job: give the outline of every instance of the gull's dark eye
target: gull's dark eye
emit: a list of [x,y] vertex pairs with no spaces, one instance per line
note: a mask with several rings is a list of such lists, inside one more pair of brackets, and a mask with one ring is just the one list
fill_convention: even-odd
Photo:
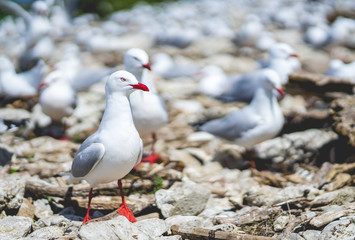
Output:
[[126,79],[122,77],[120,78],[121,82],[125,82],[126,80]]

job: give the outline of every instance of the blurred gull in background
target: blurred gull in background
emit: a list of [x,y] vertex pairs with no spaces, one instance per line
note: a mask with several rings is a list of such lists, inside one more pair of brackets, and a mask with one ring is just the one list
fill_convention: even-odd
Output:
[[345,78],[350,78],[355,77],[355,61],[352,62],[347,64],[342,61],[338,59],[334,59],[330,61],[328,65],[328,70],[325,72],[324,73],[325,75],[338,77]]
[[282,129],[284,122],[283,114],[277,100],[274,90],[275,88],[282,96],[283,94],[278,74],[272,70],[262,70],[263,78],[258,87],[250,104],[242,109],[231,113],[222,118],[209,121],[198,127],[198,130],[207,132],[227,140],[232,141],[244,147],[249,148],[256,144],[276,136]]
[[156,131],[168,122],[168,113],[164,101],[158,94],[154,85],[154,82],[147,70],[151,70],[148,54],[143,50],[138,48],[134,48],[127,51],[124,57],[124,61],[125,69],[134,75],[140,83],[147,85],[151,92],[138,91],[133,93],[129,97],[134,123],[140,135],[143,136],[151,135],[153,140],[152,147],[152,154],[141,161],[148,161],[153,163],[159,159],[155,152],[154,146],[156,141]]
[[43,60],[39,59],[36,64],[33,68],[25,72],[20,73],[16,73],[15,68],[12,62],[4,55],[0,57],[0,84],[1,94],[6,97],[11,98],[15,98],[33,96],[38,93],[38,86],[42,80],[47,71],[48,67],[46,65]]

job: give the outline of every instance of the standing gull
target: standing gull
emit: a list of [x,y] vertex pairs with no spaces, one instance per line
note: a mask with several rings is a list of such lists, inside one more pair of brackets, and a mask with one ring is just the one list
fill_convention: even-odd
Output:
[[11,61],[5,56],[0,56],[0,84],[1,94],[7,97],[12,98],[27,97],[36,95],[38,91],[38,86],[42,80],[48,68],[46,64],[41,59],[37,60],[37,64],[33,68],[28,71],[20,73],[16,73],[15,68]]
[[239,145],[249,148],[256,144],[271,138],[277,135],[283,127],[284,119],[281,109],[277,101],[277,96],[272,92],[275,88],[281,95],[285,95],[282,91],[278,74],[272,70],[267,69],[263,73],[264,77],[255,93],[251,103],[247,106],[240,110],[229,114],[222,118],[209,121],[198,127],[199,130],[207,132],[227,140],[235,142]]
[[122,199],[121,207],[117,210],[119,214],[124,216],[131,222],[137,221],[126,204],[122,187],[121,179],[130,172],[132,168],[140,162],[143,151],[143,143],[134,125],[128,97],[133,91],[137,89],[145,91],[149,91],[147,86],[138,82],[136,78],[128,72],[124,71],[117,71],[108,78],[106,85],[106,108],[98,130],[84,141],[73,160],[71,173],[75,178],[84,179],[89,183],[91,187],[88,198],[88,209],[83,224],[91,220],[89,215],[91,200],[93,196],[92,188],[101,183],[107,183],[118,179],[118,186],[120,190]]
[[145,69],[151,70],[150,69],[149,59],[147,54],[143,49],[133,48],[126,52],[124,59],[124,63],[126,70],[132,73],[136,77],[139,82],[147,85],[152,92],[136,92],[130,95],[130,101],[134,123],[140,135],[143,136],[152,135],[153,140],[152,147],[152,154],[141,161],[148,161],[152,164],[159,159],[155,152],[154,147],[156,140],[155,132],[161,127],[165,125],[168,121],[168,115],[164,101],[161,98],[156,91],[153,80]]

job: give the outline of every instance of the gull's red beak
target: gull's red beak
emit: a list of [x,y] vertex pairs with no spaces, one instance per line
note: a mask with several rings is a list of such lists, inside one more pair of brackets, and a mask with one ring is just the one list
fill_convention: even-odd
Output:
[[298,54],[294,53],[293,53],[288,56],[298,58],[299,57]]
[[47,86],[48,86],[48,84],[44,82],[42,82],[38,85],[38,89],[41,89]]
[[285,95],[284,91],[280,88],[276,88],[276,89],[281,96],[283,98]]
[[136,84],[131,84],[131,86],[135,89],[139,89],[145,91],[149,91],[148,87],[144,84],[140,83]]
[[142,66],[147,69],[151,71],[151,67],[150,63],[145,63],[147,64],[143,64]]

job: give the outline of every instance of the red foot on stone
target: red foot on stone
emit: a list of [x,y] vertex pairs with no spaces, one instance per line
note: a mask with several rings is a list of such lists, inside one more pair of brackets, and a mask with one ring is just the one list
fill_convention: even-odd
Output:
[[154,152],[152,154],[142,159],[141,162],[150,162],[148,163],[152,164],[158,161],[159,159],[158,155]]
[[256,169],[256,166],[255,161],[251,160],[252,161],[246,161],[246,162],[249,166],[251,168]]
[[159,160],[159,156],[154,152],[152,154],[142,159],[140,163],[133,168],[133,169],[137,169],[142,163],[143,162],[149,162],[151,164],[155,163]]
[[58,140],[63,141],[69,141],[69,138],[67,137],[62,137]]
[[133,223],[134,222],[136,222],[136,219],[131,211],[128,207],[126,203],[124,201],[121,206],[117,211],[120,215],[125,216],[129,221]]
[[87,216],[85,217],[83,223],[81,224],[86,224],[84,223],[88,222],[92,220],[89,215],[85,215]]

